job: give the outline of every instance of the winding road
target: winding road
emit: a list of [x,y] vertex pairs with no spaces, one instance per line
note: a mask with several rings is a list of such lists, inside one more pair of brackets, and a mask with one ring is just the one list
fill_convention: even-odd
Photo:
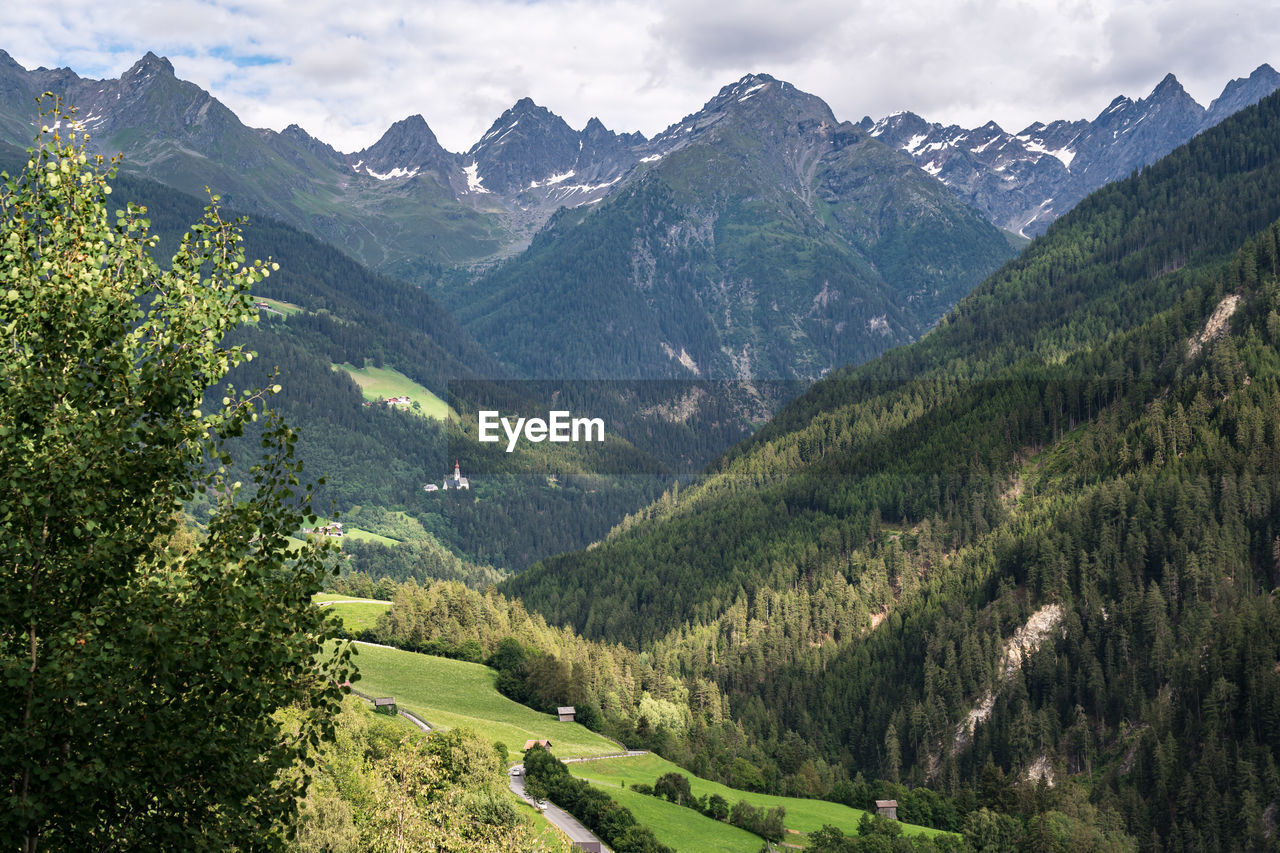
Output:
[[[553,803],[547,802],[543,812],[544,816],[567,836],[574,845],[584,850],[592,850],[610,853],[610,849],[602,841],[570,814]],[[525,792],[523,764],[515,764],[510,768],[508,777],[511,790],[524,801],[537,808],[535,801]],[[520,770],[518,775],[511,775],[516,769]]]

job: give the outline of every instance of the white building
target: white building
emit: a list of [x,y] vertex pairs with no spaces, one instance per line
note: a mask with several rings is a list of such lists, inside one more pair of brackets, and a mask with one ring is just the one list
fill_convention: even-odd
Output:
[[447,477],[443,483],[443,489],[447,490],[452,489],[465,489],[469,490],[469,482],[468,478],[461,476],[459,462],[455,459],[455,468],[452,477]]

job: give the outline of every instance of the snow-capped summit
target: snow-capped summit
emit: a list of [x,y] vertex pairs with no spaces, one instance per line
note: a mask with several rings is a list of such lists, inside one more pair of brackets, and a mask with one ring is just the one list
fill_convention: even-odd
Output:
[[1090,192],[1164,156],[1200,131],[1280,88],[1280,75],[1264,64],[1245,80],[1232,80],[1208,111],[1195,102],[1173,74],[1167,74],[1146,97],[1137,100],[1120,94],[1092,120],[1036,122],[1016,134],[1008,134],[992,121],[973,131],[931,123],[912,113],[896,113],[873,123],[867,118],[862,125],[874,136],[911,156],[917,165],[942,180],[1001,227],[1026,236],[1035,236]]
[[641,134],[619,135],[607,129],[598,118],[592,118],[582,131],[574,130],[559,116],[525,97],[502,114],[463,157],[469,168],[468,179],[472,191],[485,191],[509,197],[519,197],[521,206],[548,209],[566,205],[575,206],[598,200],[632,168],[640,157],[636,149],[646,141]]

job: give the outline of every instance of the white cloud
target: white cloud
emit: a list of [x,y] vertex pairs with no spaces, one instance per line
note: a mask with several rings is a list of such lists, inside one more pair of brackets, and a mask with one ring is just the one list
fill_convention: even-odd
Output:
[[1038,119],[1094,117],[1117,93],[1140,98],[1170,70],[1206,106],[1228,80],[1274,59],[1280,24],[1268,0],[1243,0],[1225,8],[1216,0],[1041,4],[1023,0],[904,0],[895,4],[842,0],[742,1],[725,10],[668,0],[434,0],[426,4],[395,0],[372,3],[270,0],[242,5],[202,0],[126,3],[55,0],[9,9],[0,24],[0,45],[26,67],[66,65],[85,76],[117,76],[149,49],[171,58],[179,75],[209,89],[250,125],[281,129],[293,121],[343,151],[369,146],[395,119],[421,112],[448,149],[466,150],[501,112],[526,95],[580,127],[594,114],[612,129],[653,134],[698,108],[723,85],[749,72],[768,72],[822,97],[843,120],[908,108],[933,120],[974,125],[993,119],[1012,131]]

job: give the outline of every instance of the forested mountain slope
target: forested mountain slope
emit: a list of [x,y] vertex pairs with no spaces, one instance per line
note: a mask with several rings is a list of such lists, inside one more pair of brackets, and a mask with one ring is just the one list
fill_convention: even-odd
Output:
[[847,122],[840,124],[822,100],[766,75],[752,75],[722,89],[705,107],[649,142],[654,151],[600,204],[560,210],[525,253],[473,281],[447,280],[439,295],[473,334],[504,361],[534,376],[812,380],[841,365],[868,358],[921,335],[942,313],[1013,252],[1004,236],[904,156]]
[[[544,445],[535,453],[490,454],[486,459],[488,477],[473,478],[473,492],[429,495],[422,485],[440,481],[460,453],[464,470],[473,473],[481,460],[474,441],[460,441],[456,426],[409,411],[369,405],[349,374],[333,367],[340,364],[388,366],[461,410],[466,402],[451,391],[492,388],[490,395],[511,406],[529,405],[520,383],[501,384],[507,375],[424,289],[374,273],[336,249],[285,224],[254,215],[244,228],[246,256],[276,260],[281,268],[255,288],[255,296],[270,300],[260,313],[260,323],[237,331],[240,340],[258,356],[229,377],[239,389],[282,385],[272,404],[300,432],[297,449],[311,479],[324,478],[317,505],[324,512],[348,513],[357,506],[378,517],[385,510],[409,513],[417,535],[433,538],[472,562],[505,570],[522,568],[537,558],[581,546],[600,537],[627,512],[648,502],[662,490],[664,465],[615,437],[602,451],[584,455],[572,447]],[[145,203],[153,232],[161,238],[156,254],[167,259],[190,224],[199,221],[204,202],[152,181],[120,173],[112,183],[114,204]],[[423,551],[440,555],[439,545],[421,543],[396,555],[374,546],[354,546],[355,564],[366,569],[393,567],[393,576],[437,577]],[[736,431],[727,424],[709,447],[698,449],[698,434],[677,424],[660,433],[706,459],[747,428],[744,422]],[[20,150],[0,144],[0,169],[13,173],[26,159]],[[259,436],[251,426],[248,434],[230,445],[254,459]],[[595,475],[634,471],[636,478]],[[554,487],[547,485],[548,472],[559,474]],[[710,406],[709,415],[724,413]]]
[[990,782],[992,772],[1078,777],[1142,843],[1163,849],[1259,849],[1274,843],[1280,751],[1280,528],[1280,97],[1273,96],[1207,132],[1141,174],[1095,193],[963,302],[922,342],[817,384],[751,440],[721,460],[705,483],[667,496],[591,551],[551,559],[506,585],[553,623],[646,649],[689,679],[711,678],[729,695],[735,718],[766,743],[797,786],[806,784],[793,738],[849,769],[956,790]]

